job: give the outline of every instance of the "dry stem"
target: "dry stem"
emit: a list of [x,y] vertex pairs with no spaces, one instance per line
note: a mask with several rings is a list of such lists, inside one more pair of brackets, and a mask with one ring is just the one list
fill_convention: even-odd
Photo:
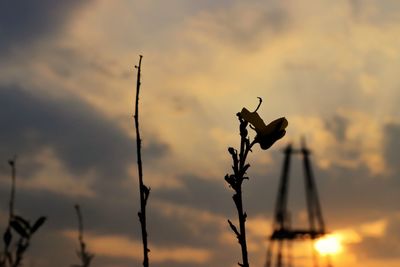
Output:
[[140,55],[139,64],[134,67],[138,69],[137,76],[136,91],[135,114],[134,116],[136,132],[137,154],[137,160],[139,180],[140,200],[140,210],[138,213],[139,219],[141,226],[142,237],[143,249],[143,256],[144,254],[143,265],[145,267],[149,267],[149,257],[148,255],[150,251],[148,248],[147,232],[146,227],[146,206],[147,202],[150,192],[150,188],[145,185],[143,181],[143,173],[141,155],[141,141],[139,129],[139,110],[138,106],[139,102],[139,94],[141,82],[140,80],[141,76],[141,69],[142,55]]

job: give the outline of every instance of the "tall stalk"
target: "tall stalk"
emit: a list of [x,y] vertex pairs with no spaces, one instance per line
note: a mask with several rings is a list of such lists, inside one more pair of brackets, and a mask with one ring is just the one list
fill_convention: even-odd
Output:
[[146,208],[147,202],[150,192],[150,188],[145,185],[143,181],[143,172],[141,154],[141,141],[139,127],[139,96],[141,81],[141,64],[143,56],[140,54],[139,60],[139,64],[134,67],[138,70],[137,71],[136,94],[135,109],[134,119],[135,123],[136,133],[137,155],[138,175],[139,182],[140,202],[140,210],[138,213],[139,219],[141,226],[142,239],[143,247],[143,267],[149,267],[149,253],[147,233],[146,224]]
[[[235,192],[232,198],[235,204],[237,210],[239,223],[239,230],[229,219],[228,222],[230,227],[235,234],[241,247],[242,259],[242,263],[238,263],[239,266],[245,267],[249,267],[249,262],[247,249],[246,232],[245,224],[247,217],[247,215],[243,208],[242,191],[242,184],[245,179],[250,179],[245,175],[251,164],[246,163],[247,157],[253,146],[258,143],[263,150],[267,150],[278,140],[284,136],[286,132],[285,129],[288,124],[286,118],[279,118],[267,125],[266,125],[257,112],[262,102],[262,98],[259,98],[259,103],[255,111],[251,112],[244,108],[237,115],[240,125],[239,127],[241,140],[240,141],[240,149],[238,151],[232,147],[228,147],[228,151],[232,158],[232,166],[233,174],[226,174],[225,180]],[[256,132],[256,135],[252,141],[250,141],[247,128],[248,126]]]

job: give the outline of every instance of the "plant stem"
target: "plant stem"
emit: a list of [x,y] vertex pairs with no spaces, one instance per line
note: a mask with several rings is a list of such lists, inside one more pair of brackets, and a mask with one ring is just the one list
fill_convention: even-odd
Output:
[[[83,221],[81,212],[80,207],[77,203],[75,206],[75,207],[77,215],[78,221],[78,231],[79,231],[78,235],[78,239],[80,246],[81,252],[80,250],[81,255],[84,255],[85,253],[85,244],[83,240]],[[84,261],[83,257],[81,257],[82,262],[83,266],[85,264]]]
[[78,236],[78,240],[80,245],[80,249],[78,252],[78,257],[80,258],[81,262],[82,265],[72,265],[75,266],[86,267],[90,266],[90,263],[94,256],[94,255],[87,252],[86,248],[86,244],[85,244],[83,235],[84,233],[84,229],[83,218],[80,207],[77,203],[75,206],[75,208],[78,220],[78,232],[79,230]]
[[[14,156],[14,158],[9,160],[8,162],[11,168],[11,190],[9,204],[9,212],[8,225],[4,237],[8,234],[11,241],[11,222],[14,216],[14,207],[15,195],[16,173],[16,156]],[[4,258],[1,263],[5,266],[7,261],[8,261],[9,265],[13,267],[14,264],[11,257],[9,257],[10,253],[9,249],[10,243],[5,241],[5,245],[3,255]]]
[[149,259],[148,255],[150,250],[148,248],[147,232],[146,227],[146,208],[147,200],[149,196],[150,190],[147,186],[144,185],[143,178],[143,173],[141,155],[141,141],[139,129],[139,110],[138,106],[139,102],[139,94],[141,82],[140,83],[141,73],[141,69],[142,55],[140,55],[139,64],[134,67],[138,69],[137,74],[136,92],[135,113],[134,117],[135,123],[136,132],[137,154],[137,160],[139,181],[140,199],[140,212],[138,213],[139,219],[141,226],[142,237],[143,249],[143,267],[149,267]]
[[237,198],[237,202],[236,206],[238,211],[239,224],[240,234],[240,240],[239,242],[241,246],[243,267],[249,267],[248,257],[247,248],[246,234],[245,227],[246,215],[243,211],[242,197],[242,193],[241,186],[236,193]]
[[229,219],[228,222],[232,230],[236,235],[238,240],[241,247],[242,257],[242,263],[237,263],[241,266],[245,267],[249,267],[248,254],[247,249],[246,232],[245,225],[247,214],[243,210],[242,188],[242,184],[245,179],[249,179],[245,175],[247,170],[250,166],[246,161],[248,154],[255,142],[254,140],[251,144],[248,138],[248,133],[246,128],[248,124],[238,115],[240,123],[240,134],[241,138],[240,145],[240,149],[239,153],[234,148],[229,148],[228,150],[232,157],[233,163],[232,167],[235,174],[230,175],[226,175],[225,179],[235,191],[233,198],[238,214],[239,226],[239,231],[237,228]]
[[15,192],[16,174],[16,157],[13,157],[15,158],[9,160],[9,164],[11,167],[11,177],[12,181],[11,186],[11,191],[9,205],[9,221],[10,223],[14,215],[14,208]]
[[238,213],[240,236],[239,242],[241,246],[242,256],[242,262],[243,262],[241,266],[245,267],[249,267],[247,248],[246,233],[245,225],[247,214],[243,211],[242,188],[242,183],[245,178],[245,165],[247,156],[249,151],[250,151],[253,144],[249,145],[247,137],[241,135],[241,141],[239,159],[239,167],[238,172],[234,175],[238,175],[237,179],[240,181],[239,185],[235,191],[237,191],[233,198],[237,208]]
[[80,208],[81,207],[77,204],[76,203],[75,207],[77,215],[78,221],[78,231],[79,229],[78,239],[81,245],[83,242],[83,222],[81,213]]

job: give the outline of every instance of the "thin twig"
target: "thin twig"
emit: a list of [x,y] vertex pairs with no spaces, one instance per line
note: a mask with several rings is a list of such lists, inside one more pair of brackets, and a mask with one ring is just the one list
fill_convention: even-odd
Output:
[[11,176],[12,182],[11,187],[11,191],[9,205],[9,221],[10,223],[14,215],[14,210],[15,192],[16,174],[16,156],[14,156],[14,158],[9,160],[8,162],[11,167]]
[[140,199],[140,210],[138,213],[139,219],[141,226],[142,237],[143,249],[143,267],[149,267],[149,257],[148,255],[150,251],[148,248],[147,232],[146,227],[146,206],[147,202],[150,192],[150,188],[145,185],[143,181],[143,173],[141,155],[141,141],[139,127],[139,106],[138,108],[139,100],[139,96],[141,81],[141,69],[142,55],[140,55],[139,60],[139,64],[134,68],[137,68],[136,98],[135,107],[135,114],[134,116],[136,132],[137,154],[137,160],[139,181]]
[[84,241],[83,234],[84,232],[83,219],[79,205],[75,205],[75,209],[77,214],[78,222],[78,229],[79,233],[78,234],[78,238],[80,246],[80,250],[76,252],[79,258],[80,258],[81,262],[82,265],[73,265],[73,267],[89,267],[90,264],[94,256],[94,254],[88,252],[86,248],[86,245]]
[[79,232],[78,235],[78,239],[81,245],[83,242],[83,221],[80,209],[80,207],[77,203],[77,205],[75,205],[75,209],[77,214],[78,222],[78,228]]

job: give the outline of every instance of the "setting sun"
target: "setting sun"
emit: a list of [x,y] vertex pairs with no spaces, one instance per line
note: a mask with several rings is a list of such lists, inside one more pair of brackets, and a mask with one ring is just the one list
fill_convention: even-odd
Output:
[[342,247],[339,236],[333,235],[328,235],[328,236],[321,238],[316,242],[314,246],[317,251],[322,255],[328,255],[337,254],[341,252],[342,251]]

